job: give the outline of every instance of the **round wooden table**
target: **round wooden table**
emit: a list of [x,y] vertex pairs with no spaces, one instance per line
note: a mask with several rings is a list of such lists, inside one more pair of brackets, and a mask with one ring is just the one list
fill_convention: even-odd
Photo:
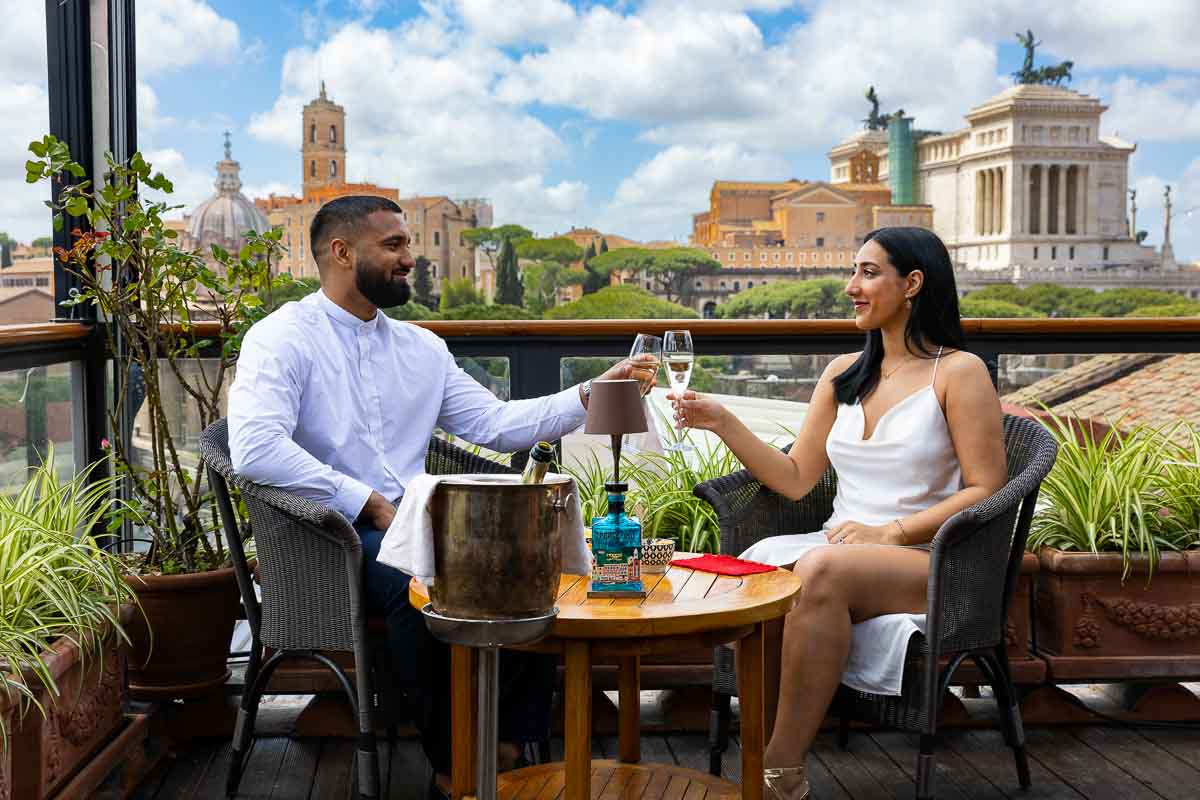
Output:
[[[555,784],[565,790],[565,800],[588,800],[615,780],[641,787],[638,796],[653,800],[666,793],[682,797],[689,783],[706,789],[712,796],[738,796],[738,786],[703,773],[672,766],[640,765],[639,672],[641,656],[740,640],[739,683],[741,722],[742,785],[739,796],[751,800],[762,799],[764,625],[787,614],[801,586],[799,578],[784,569],[747,576],[720,576],[672,565],[665,574],[643,575],[647,596],[639,599],[588,599],[589,578],[563,574],[557,604],[560,613],[547,639],[526,649],[563,655],[565,662],[565,763],[531,767],[501,774],[497,785],[506,796],[535,781],[542,787],[540,797],[556,798]],[[474,731],[473,652],[468,648],[452,647],[453,782],[455,799],[474,794]],[[592,658],[619,663],[619,762],[592,762]],[[415,579],[410,585],[410,603],[419,609],[429,602],[428,589]]]

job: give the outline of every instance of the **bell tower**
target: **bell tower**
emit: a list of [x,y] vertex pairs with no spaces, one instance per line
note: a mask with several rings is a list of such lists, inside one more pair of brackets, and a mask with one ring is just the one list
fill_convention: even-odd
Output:
[[343,107],[329,100],[327,96],[324,81],[321,81],[319,96],[304,107],[302,117],[302,179],[303,193],[306,199],[313,193],[330,186],[345,183],[345,113]]

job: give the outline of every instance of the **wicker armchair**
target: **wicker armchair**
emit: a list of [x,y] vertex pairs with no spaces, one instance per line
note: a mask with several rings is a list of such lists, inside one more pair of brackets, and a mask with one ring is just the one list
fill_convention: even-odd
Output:
[[[358,783],[360,797],[375,798],[381,793],[374,729],[375,694],[370,667],[361,542],[353,526],[338,512],[285,491],[245,481],[232,472],[226,420],[219,420],[208,427],[201,436],[201,452],[215,496],[253,640],[233,740],[226,792],[235,795],[251,742],[258,704],[275,668],[285,659],[313,659],[331,670],[347,697],[358,723]],[[431,440],[425,469],[434,474],[512,472],[509,467],[481,458],[437,438]],[[249,513],[257,550],[261,603],[257,598],[229,492],[230,483],[239,490]],[[355,687],[345,672],[324,651],[352,652],[354,657]],[[275,651],[264,661],[264,647]]]
[[[841,686],[830,709],[840,720],[839,740],[844,748],[851,718],[920,733],[916,796],[921,800],[933,797],[934,745],[942,699],[958,666],[970,657],[991,684],[1000,709],[1006,743],[1013,748],[1020,785],[1027,788],[1030,782],[1021,721],[1009,674],[1003,631],[1041,481],[1055,462],[1057,447],[1052,437],[1039,423],[1006,415],[1003,427],[1010,480],[996,495],[949,518],[934,537],[930,563],[926,634],[914,636],[908,647],[901,696],[872,695]],[[746,470],[697,485],[693,493],[711,504],[719,516],[722,552],[736,555],[760,539],[779,534],[820,530],[832,511],[837,479],[831,468],[805,498],[794,503],[762,486]],[[722,645],[714,653],[713,708],[710,730],[710,772],[720,774],[720,759],[728,740],[730,698],[737,693],[732,650]],[[1004,562],[1004,571],[992,567]]]

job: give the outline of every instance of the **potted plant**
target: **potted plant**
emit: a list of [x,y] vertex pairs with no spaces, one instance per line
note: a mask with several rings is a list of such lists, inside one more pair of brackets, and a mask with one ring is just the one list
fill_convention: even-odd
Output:
[[[124,164],[107,157],[104,180],[62,186],[55,208],[54,224],[61,227],[64,214],[89,220],[92,232],[75,231],[72,249],[56,248],[56,256],[80,279],[81,289],[68,305],[94,305],[108,345],[120,391],[109,412],[111,466],[123,485],[127,506],[113,521],[114,527],[128,521],[141,545],[125,559],[144,612],[132,625],[131,693],[139,698],[189,697],[207,693],[228,679],[227,654],[239,601],[236,582],[221,539],[216,507],[196,445],[200,431],[221,416],[224,397],[244,332],[269,308],[271,291],[291,276],[272,276],[272,264],[282,251],[279,228],[260,235],[247,232],[248,243],[233,255],[214,245],[208,254],[182,248],[162,216],[178,207],[147,198],[150,193],[170,194],[171,182],[136,153]],[[27,181],[58,180],[64,171],[82,178],[83,170],[72,161],[66,144],[50,136],[30,145]],[[140,395],[140,409],[132,425],[120,411]],[[193,320],[202,314],[212,321],[201,336]]]
[[1200,431],[1182,424],[1166,431],[1136,425],[1124,434],[1116,424],[1097,438],[1090,426],[1048,415],[1046,423],[1059,441],[1058,462],[1042,484],[1042,503],[1031,528],[1029,548],[1038,553],[1041,567],[1037,577],[1035,635],[1037,651],[1048,659],[1052,676],[1059,679],[1116,679],[1194,674],[1200,670],[1200,584],[1193,578],[1200,566],[1200,476]]
[[0,797],[43,798],[53,793],[82,766],[122,722],[123,665],[127,639],[121,620],[132,617],[133,595],[116,557],[104,550],[92,532],[103,529],[108,515],[120,503],[113,498],[113,479],[92,480],[94,465],[64,483],[56,476],[52,452],[15,497],[0,496],[0,739]]

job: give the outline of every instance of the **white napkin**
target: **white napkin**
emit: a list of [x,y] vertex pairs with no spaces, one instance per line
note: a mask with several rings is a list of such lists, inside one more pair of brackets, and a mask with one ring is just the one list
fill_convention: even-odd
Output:
[[[396,514],[382,541],[378,561],[417,578],[427,585],[432,585],[436,571],[434,541],[430,502],[438,484],[443,480],[452,479],[457,482],[470,481],[485,485],[494,485],[498,483],[519,483],[520,475],[434,475],[422,473],[409,482]],[[589,575],[591,571],[591,557],[585,542],[582,516],[577,490],[572,479],[571,501],[574,505],[573,513],[569,513],[571,523],[561,526],[562,538],[562,571],[568,574]],[[546,477],[563,477],[553,473],[548,473]]]

